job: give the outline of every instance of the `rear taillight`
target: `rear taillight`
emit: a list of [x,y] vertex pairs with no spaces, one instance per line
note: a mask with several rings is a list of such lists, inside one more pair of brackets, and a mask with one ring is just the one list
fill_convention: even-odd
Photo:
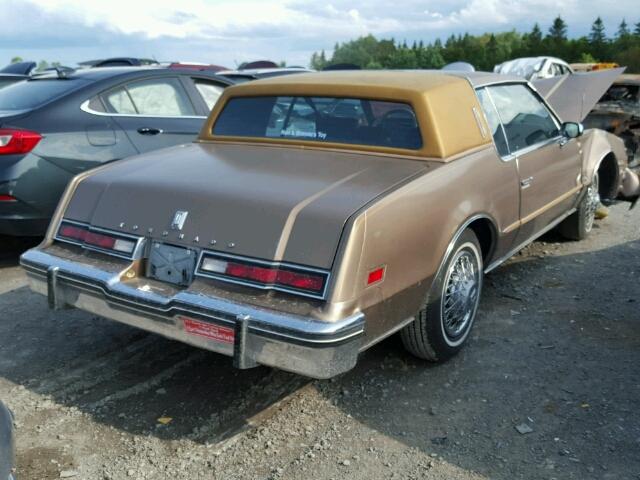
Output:
[[71,223],[65,221],[60,224],[57,237],[61,240],[68,241],[79,244],[88,248],[92,248],[130,255],[133,253],[137,244],[137,240],[132,238],[124,238],[118,235],[108,232],[92,230],[86,225]]
[[14,197],[10,195],[2,194],[0,194],[0,202],[17,202],[17,199]]
[[218,256],[214,254],[204,253],[199,268],[201,274],[218,279],[250,284],[258,287],[303,294],[323,299],[329,273],[306,268],[279,264],[259,263],[243,259],[235,259]]
[[10,129],[0,129],[0,155],[21,154],[25,154],[33,150],[42,138],[40,134],[36,132],[26,130]]

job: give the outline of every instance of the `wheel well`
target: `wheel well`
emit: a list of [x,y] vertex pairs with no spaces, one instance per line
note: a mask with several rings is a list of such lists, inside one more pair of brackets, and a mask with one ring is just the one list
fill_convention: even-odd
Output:
[[618,191],[618,165],[615,157],[613,153],[609,152],[603,159],[598,167],[599,183],[599,193],[601,198],[609,200],[612,200],[616,198]]
[[488,218],[480,218],[469,224],[468,228],[472,229],[477,237],[480,244],[484,263],[487,264],[490,258],[492,257],[495,245],[496,233],[493,223]]

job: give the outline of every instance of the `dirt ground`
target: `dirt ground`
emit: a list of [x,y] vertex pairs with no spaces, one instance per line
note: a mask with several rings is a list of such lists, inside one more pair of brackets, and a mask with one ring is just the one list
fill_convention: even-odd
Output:
[[406,354],[396,336],[367,351],[355,370],[330,381],[313,381],[271,369],[233,370],[229,359],[77,311],[49,312],[45,299],[29,292],[16,260],[26,244],[5,239],[0,249],[0,397],[13,409],[18,425],[18,479],[354,479],[640,479],[640,313],[640,209],[629,212],[625,205],[617,205],[585,242],[563,242],[551,233],[487,277],[480,312],[467,348],[450,362],[434,367]]

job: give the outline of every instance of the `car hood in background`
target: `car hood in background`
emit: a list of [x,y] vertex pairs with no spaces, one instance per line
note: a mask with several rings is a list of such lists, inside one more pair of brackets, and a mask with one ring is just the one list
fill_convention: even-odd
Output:
[[589,113],[615,80],[624,72],[625,68],[617,68],[585,73],[577,73],[533,81],[532,83],[540,94],[546,99],[563,121],[581,122]]
[[[336,253],[345,222],[364,205],[395,186],[430,168],[428,162],[362,154],[311,149],[233,144],[216,144],[196,143],[158,151],[120,162],[91,176],[80,183],[65,213],[65,218],[112,230],[149,236],[171,244],[208,248],[226,253],[271,260],[284,261],[322,268],[330,268]],[[177,211],[188,212],[183,230],[171,230],[172,222]]]

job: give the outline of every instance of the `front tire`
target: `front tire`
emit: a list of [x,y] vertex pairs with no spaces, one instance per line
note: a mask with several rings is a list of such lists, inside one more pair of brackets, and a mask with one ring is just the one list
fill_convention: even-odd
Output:
[[483,264],[481,248],[476,235],[471,229],[466,229],[455,243],[443,267],[435,279],[425,302],[413,321],[401,331],[401,338],[406,349],[416,357],[435,362],[443,362],[458,353],[467,339],[474,322],[481,293],[483,276]]
[[599,176],[597,171],[593,176],[591,184],[587,187],[587,191],[580,202],[576,212],[575,212],[567,218],[559,225],[558,229],[561,235],[568,239],[578,241],[587,238],[593,228],[595,218],[595,214],[600,204],[599,187]]

